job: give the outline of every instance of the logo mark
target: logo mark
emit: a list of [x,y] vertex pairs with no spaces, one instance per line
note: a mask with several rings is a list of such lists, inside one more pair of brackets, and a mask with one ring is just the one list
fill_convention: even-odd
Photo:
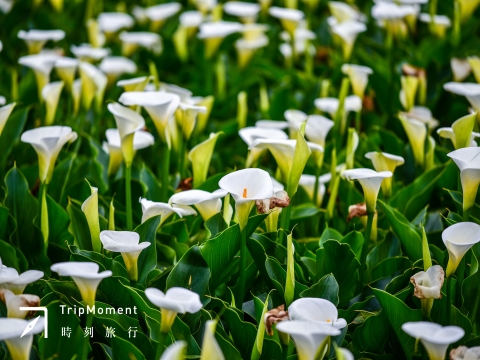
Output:
[[[48,309],[45,307],[20,307],[19,309],[23,311],[43,311],[44,313],[44,338],[48,338]],[[21,336],[21,338],[23,337],[32,331],[40,318],[40,316],[38,316],[27,324],[27,325]]]

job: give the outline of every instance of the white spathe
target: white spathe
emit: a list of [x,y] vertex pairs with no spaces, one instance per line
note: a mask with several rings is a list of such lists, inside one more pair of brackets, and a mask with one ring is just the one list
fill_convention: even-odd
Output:
[[82,44],[78,46],[72,45],[69,50],[74,54],[74,56],[82,61],[97,61],[102,59],[110,54],[110,50],[105,48],[97,48],[93,47],[89,44]]
[[447,326],[443,327],[440,325],[435,323],[419,321],[420,322],[407,322],[402,325],[402,329],[409,335],[421,341],[427,351],[430,360],[444,360],[446,351],[449,345],[458,341],[464,336],[464,330],[457,326]]
[[65,32],[62,30],[42,30],[32,29],[27,31],[23,30],[20,30],[17,35],[20,39],[24,40],[27,45],[30,54],[35,54],[40,52],[45,44],[50,40],[56,42],[62,40],[65,36]]
[[106,74],[93,65],[87,62],[81,62],[79,66],[79,70],[81,81],[81,97],[84,108],[88,110],[91,106],[94,99],[98,110],[102,104],[104,95],[108,82]]
[[99,65],[99,69],[110,77],[114,77],[114,78],[118,77],[123,74],[128,73],[134,73],[137,71],[137,67],[135,63],[131,60],[125,57],[117,56],[111,56],[103,58]]
[[122,49],[124,56],[129,56],[133,54],[137,47],[143,47],[151,51],[155,54],[160,55],[162,48],[162,41],[160,35],[156,33],[150,32],[127,32],[123,31],[125,32],[120,33],[119,38],[122,42]]
[[44,329],[45,321],[44,317],[40,316],[31,330],[27,334],[22,337],[24,331],[31,321],[21,319],[9,318],[0,318],[0,341],[4,341],[6,344],[9,352],[12,359],[17,360],[29,360],[33,341],[33,335],[41,333]]
[[242,22],[247,23],[253,23],[256,21],[258,14],[261,10],[259,5],[255,3],[251,3],[238,1],[229,1],[224,4],[223,8],[224,12],[230,15],[238,17]]
[[393,175],[391,171],[384,171],[378,172],[374,170],[365,168],[360,168],[356,169],[352,169],[346,170],[342,172],[342,177],[343,177],[350,181],[354,180],[358,180],[363,188],[365,200],[368,212],[374,213],[375,211],[378,194],[382,182],[385,178],[389,178]]
[[0,300],[4,301],[7,308],[7,317],[12,318],[16,318],[23,319],[29,314],[29,310],[20,310],[20,307],[36,307],[40,305],[40,298],[36,295],[24,294],[16,295],[9,290],[5,289],[0,289]]
[[0,259],[0,288],[8,289],[17,295],[22,294],[27,285],[39,280],[45,275],[42,271],[34,270],[28,270],[23,273],[19,275],[16,269],[4,266],[2,267]]
[[[314,191],[316,180],[315,176],[307,174],[302,174],[300,178],[299,184],[306,192],[309,197],[313,200],[314,195]],[[329,182],[331,179],[331,174],[329,173],[319,177],[318,186],[317,204],[316,205],[320,207],[323,200],[323,197],[326,191],[325,183]]]
[[[329,114],[330,114],[333,118],[338,110],[339,104],[339,99],[335,98],[325,97],[327,98],[319,98],[315,99],[314,104],[316,108],[320,110]],[[360,97],[356,95],[350,95],[345,98],[344,105],[344,110],[347,114],[352,111],[357,112],[361,111],[362,107],[362,101]]]
[[465,346],[459,346],[458,348],[454,349],[451,350],[449,355],[450,355],[451,360],[479,360],[480,358],[480,346],[476,346],[474,347],[468,348]]
[[453,57],[450,62],[451,69],[453,74],[453,78],[454,82],[461,82],[467,78],[470,74],[472,70],[468,60],[466,59],[457,58]]
[[141,76],[143,77],[139,77],[121,80],[116,83],[116,85],[123,88],[125,92],[138,91],[143,91],[148,85],[152,79],[152,77],[150,76]]
[[325,148],[326,138],[329,132],[334,126],[334,122],[324,116],[320,115],[310,115],[307,121],[305,131],[305,135],[308,140],[321,146]]
[[468,147],[456,150],[447,154],[456,164],[459,168],[463,192],[463,209],[469,209],[474,205],[478,187],[480,183],[480,149],[477,147]]
[[0,136],[6,124],[16,104],[17,103],[13,103],[0,107]]
[[171,196],[168,202],[169,204],[182,205],[194,205],[204,220],[205,221],[221,211],[222,203],[221,198],[225,197],[228,194],[225,190],[219,189],[211,193],[207,191],[202,190],[192,189],[193,190],[188,190],[177,193]]
[[153,22],[158,22],[163,21],[173,16],[181,10],[181,4],[176,2],[171,2],[169,3],[161,4],[153,6],[147,8],[145,14],[148,19]]
[[189,206],[179,205],[171,205],[167,203],[155,202],[148,200],[144,198],[140,198],[140,202],[142,207],[142,223],[152,217],[160,215],[160,226],[169,217],[175,213],[180,217],[192,215],[196,215],[197,214],[195,210]]
[[[256,126],[254,127],[246,127],[239,130],[238,133],[244,142],[250,147],[256,139],[281,139],[288,140],[288,135],[284,131],[274,128],[265,128]],[[274,122],[272,121],[264,120],[267,122]]]
[[446,271],[447,278],[451,276],[455,271],[463,257],[470,248],[477,243],[480,242],[480,225],[472,222],[460,222],[450,226],[442,232],[442,239],[447,249],[449,255],[449,259]]
[[128,14],[119,12],[106,12],[104,13],[100,13],[98,17],[98,23],[100,30],[106,33],[114,33],[119,31],[124,28],[129,28],[134,25],[134,21],[132,17]]
[[19,58],[18,63],[24,66],[28,67],[33,70],[36,79],[37,87],[39,93],[39,97],[41,100],[41,91],[45,85],[49,83],[50,79],[50,74],[55,62],[61,57],[57,55],[52,53],[41,53],[39,54],[24,56]]
[[353,20],[360,20],[361,16],[358,10],[354,8],[350,5],[344,2],[336,1],[328,1],[328,5],[330,12],[339,23],[346,21]]
[[[382,171],[389,171],[393,174],[395,171],[396,167],[403,165],[405,161],[403,157],[383,152],[369,152],[365,154],[365,157],[371,160],[374,167],[377,172]],[[392,186],[393,176],[389,178],[385,178],[381,185],[384,196],[388,197],[391,193]]]
[[267,120],[259,120],[255,122],[255,127],[259,128],[270,129],[278,129],[282,130],[287,129],[289,125],[287,121]]
[[64,81],[55,81],[57,82],[52,82],[44,86],[42,90],[42,97],[45,103],[46,107],[45,124],[50,126],[54,121],[55,115],[57,110],[59,99],[64,86]]
[[480,84],[472,83],[466,83],[450,82],[443,85],[444,89],[457,95],[465,96],[466,98],[474,109],[480,114]]
[[77,133],[72,131],[71,127],[63,126],[47,126],[25,131],[21,137],[21,141],[32,145],[37,153],[39,164],[39,173],[40,181],[48,183],[50,182],[56,160],[63,146],[68,142],[74,142],[77,138]]
[[356,39],[360,33],[365,32],[367,28],[365,24],[362,22],[354,20],[351,20],[340,23],[332,24],[331,29],[332,33],[336,35],[341,39],[343,48],[343,53],[344,59],[350,58],[353,48]]
[[290,321],[282,321],[276,324],[276,329],[291,336],[295,344],[299,360],[314,360],[320,347],[326,338],[330,336],[335,336],[340,334],[340,330],[337,329],[330,325],[325,325],[318,322],[299,320],[294,320]]
[[365,66],[350,64],[343,64],[341,69],[344,74],[348,75],[351,83],[354,94],[363,99],[366,87],[368,83],[368,78],[374,71],[370,68]]
[[51,270],[58,273],[61,276],[70,276],[76,284],[81,294],[84,304],[91,307],[95,304],[95,297],[98,286],[103,279],[112,276],[112,272],[108,270],[99,273],[99,264],[92,262],[77,262],[72,261],[68,262],[64,262],[55,264],[51,266]]
[[445,273],[442,267],[438,265],[433,265],[426,270],[428,271],[421,271],[417,273],[411,277],[411,281],[414,285],[414,295],[421,299],[439,299],[442,297],[441,293],[441,289],[443,285],[444,281],[444,277]]
[[185,11],[181,13],[179,17],[179,21],[181,26],[188,29],[191,28],[197,28],[201,24],[203,20],[203,16],[201,12],[200,11],[192,10],[188,10],[190,11]]
[[342,318],[338,318],[338,311],[334,304],[327,300],[319,298],[301,298],[294,301],[288,308],[289,316],[290,320],[297,320],[318,322],[325,325],[332,326],[337,329],[341,329],[347,326],[346,320]]
[[178,340],[180,341],[176,341],[172,344],[167,347],[161,357],[160,360],[183,360],[185,357],[185,351],[187,347],[187,343],[182,340]]

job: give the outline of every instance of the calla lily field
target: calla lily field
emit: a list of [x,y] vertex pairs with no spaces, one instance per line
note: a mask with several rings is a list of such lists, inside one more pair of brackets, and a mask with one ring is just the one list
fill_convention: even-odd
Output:
[[480,359],[480,146],[480,0],[177,0],[0,0],[0,360],[221,360]]

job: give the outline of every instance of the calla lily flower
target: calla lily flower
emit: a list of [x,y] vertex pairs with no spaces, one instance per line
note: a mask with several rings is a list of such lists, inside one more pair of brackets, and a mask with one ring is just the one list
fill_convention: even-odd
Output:
[[164,92],[125,92],[120,97],[118,101],[127,106],[138,105],[144,107],[147,112],[152,119],[159,135],[161,139],[165,142],[167,141],[167,136],[166,131],[168,122],[177,109],[180,103],[180,98],[178,95]]
[[[335,336],[340,334],[340,330],[337,329],[330,325],[325,325],[318,322],[298,320],[294,320],[292,321],[285,321],[279,322],[276,326],[277,330],[291,336],[295,344],[299,360],[313,360],[317,358],[317,354],[321,347],[329,336]],[[322,353],[319,357],[323,357]]]
[[453,74],[453,78],[454,82],[461,82],[467,78],[470,74],[472,70],[472,69],[468,60],[467,59],[463,59],[453,57],[450,62],[451,68]]
[[440,325],[435,323],[419,321],[421,322],[407,322],[402,325],[402,329],[409,335],[421,341],[427,352],[430,360],[441,360],[445,359],[445,354],[449,345],[458,341],[464,336],[464,330],[457,326],[447,326],[443,327]]
[[480,346],[472,347],[473,348],[468,348],[465,346],[459,346],[459,347],[450,351],[450,359],[453,360],[476,360],[480,359]]
[[189,190],[180,192],[173,195],[169,200],[169,204],[182,205],[194,205],[204,220],[205,221],[221,211],[222,203],[221,199],[228,194],[225,190],[220,189],[215,191],[211,193],[207,191],[192,189],[194,190]]
[[341,23],[336,23],[331,26],[332,33],[336,35],[341,40],[343,51],[343,56],[345,60],[349,59],[353,50],[354,44],[359,34],[366,31],[366,25],[362,22],[357,21],[353,20],[349,20]]
[[426,125],[422,122],[418,120],[411,117],[404,113],[399,113],[399,119],[406,133],[409,140],[416,164],[423,168],[425,160],[425,150],[424,152],[426,137],[427,139],[427,130]]
[[[116,173],[123,159],[121,148],[121,141],[120,134],[118,129],[107,129],[106,134],[107,142],[104,142],[102,148],[108,153],[110,157],[108,173],[110,175]],[[154,144],[154,136],[147,132],[142,130],[137,130],[139,131],[135,131],[133,142],[133,147],[134,151],[148,147]]]
[[346,3],[338,1],[329,1],[328,4],[329,9],[332,15],[339,23],[347,21],[356,20],[361,20],[361,13],[350,5]]
[[480,183],[480,156],[479,158],[480,150],[476,147],[468,147],[453,151],[447,155],[456,163],[460,170],[460,175],[463,192],[463,205],[464,213],[467,211],[474,205],[478,187]]
[[92,18],[87,20],[86,24],[88,41],[93,47],[98,48],[103,47],[106,41],[107,34],[110,40],[115,36],[115,32],[110,32],[104,33],[101,28],[99,22],[95,19]]
[[21,29],[18,33],[18,38],[24,40],[28,48],[29,54],[36,54],[40,52],[46,43],[51,40],[55,42],[62,40],[65,36],[65,32],[62,30],[39,30],[33,29],[26,31]]
[[42,278],[45,274],[41,271],[35,270],[29,270],[19,275],[16,269],[7,267],[2,268],[0,263],[0,288],[3,288],[9,290],[15,294],[18,295],[22,294],[25,289],[27,285],[37,281]]
[[468,20],[472,15],[480,4],[480,0],[459,0],[460,16],[462,22],[464,22]]
[[106,88],[108,83],[108,78],[103,72],[93,65],[89,63],[85,62],[81,62],[79,67],[80,77],[81,77],[82,93],[81,97],[84,109],[89,110],[94,99],[98,110],[101,106]]
[[215,100],[214,96],[210,95],[210,96],[203,97],[199,96],[191,97],[188,102],[192,103],[194,105],[198,106],[202,106],[206,108],[206,112],[197,114],[197,121],[196,126],[194,132],[198,134],[202,133],[205,129],[207,125],[210,114],[213,108],[213,105]]
[[160,35],[150,32],[123,32],[119,34],[119,38],[122,42],[122,54],[127,57],[132,55],[138,47],[143,47],[153,52],[154,54],[159,55],[162,50],[162,43]]
[[286,120],[287,120],[291,138],[295,139],[295,134],[299,129],[302,123],[306,121],[308,119],[308,115],[302,111],[294,109],[289,109],[284,112],[284,116]]
[[[260,139],[272,139],[287,140],[288,138],[287,134],[283,131],[275,128],[265,128],[256,126],[254,127],[249,127],[243,128],[239,130],[239,135],[242,139],[249,147],[249,151],[246,162],[246,167],[251,167],[260,157],[266,149],[262,148],[252,147],[255,140]],[[288,127],[288,122],[277,122],[279,123],[283,123]],[[268,123],[274,123],[274,121],[268,121]]]
[[36,80],[39,95],[39,99],[42,99],[41,92],[45,85],[49,83],[50,79],[50,74],[53,67],[59,56],[51,53],[46,54],[40,53],[42,54],[31,55],[20,57],[18,61],[21,65],[31,68],[34,72]]
[[100,233],[99,215],[98,208],[98,188],[92,187],[89,183],[91,194],[82,204],[81,209],[84,212],[90,232],[92,241],[92,247],[94,251],[99,253],[101,252]]
[[181,116],[176,118],[178,123],[181,127],[183,135],[185,140],[189,140],[195,128],[197,117],[200,113],[207,113],[207,108],[203,106],[199,106],[181,102],[179,108],[181,111]]
[[179,287],[173,287],[168,289],[165,293],[155,288],[148,288],[145,290],[145,294],[149,301],[161,309],[162,316],[161,325],[161,332],[168,333],[174,321],[177,314],[194,313],[198,312],[203,306],[197,293],[187,289]]
[[273,184],[270,176],[266,171],[255,168],[250,168],[233,172],[222,177],[219,182],[219,187],[232,195],[236,203],[236,212],[238,217],[240,228],[242,231],[248,223],[248,216],[256,200],[260,200],[272,197],[273,195]]
[[446,271],[447,278],[451,276],[456,270],[463,257],[471,247],[480,241],[480,225],[470,222],[460,222],[450,226],[442,232],[442,239],[447,249],[449,255],[449,259]]
[[255,123],[255,127],[258,128],[268,129],[283,130],[288,128],[290,124],[286,121],[266,120],[259,120]]
[[337,348],[336,351],[336,358],[339,360],[354,360],[354,357],[350,350],[349,350],[345,348]]
[[114,115],[121,141],[121,145],[122,153],[126,166],[130,168],[135,153],[134,144],[134,138],[135,132],[141,129],[145,126],[145,122],[142,116],[135,111],[132,110],[117,103],[112,103],[108,105],[108,110]]
[[427,13],[421,13],[419,17],[420,21],[431,25],[431,29],[433,29],[433,32],[436,36],[440,38],[444,38],[446,34],[447,29],[452,26],[451,25],[451,21],[447,16],[443,15],[434,15],[432,21],[432,17]]
[[388,32],[399,38],[404,38],[406,35],[408,30],[406,24],[409,17],[415,19],[419,11],[418,7],[414,5],[400,5],[393,2],[385,1],[381,1],[375,3],[371,11],[372,17],[376,19],[380,24],[381,26],[386,28]]
[[163,83],[162,81],[161,86],[161,90],[170,93],[178,95],[183,103],[185,103],[190,104],[192,99],[192,92],[189,90],[181,87],[177,85],[173,84]]
[[378,172],[370,169],[362,168],[357,169],[352,169],[346,170],[342,173],[342,177],[343,177],[350,181],[357,180],[359,181],[363,189],[366,204],[368,213],[374,213],[375,211],[378,194],[382,182],[385,178],[389,178],[393,175],[391,171],[384,171]]
[[358,96],[361,99],[363,99],[366,87],[368,83],[368,76],[374,72],[371,68],[364,66],[349,64],[344,64],[341,69],[344,74],[348,75],[354,94]]
[[203,184],[206,180],[209,168],[215,145],[219,135],[224,134],[221,132],[217,133],[211,133],[208,139],[198,144],[193,148],[191,150],[188,155],[188,158],[192,164],[193,180],[193,186],[196,188]]
[[273,6],[269,8],[269,14],[273,17],[279,19],[284,29],[289,33],[293,35],[299,23],[306,15],[301,11],[296,9],[286,8],[282,8]]
[[57,73],[60,78],[66,85],[67,90],[71,93],[72,89],[73,83],[75,79],[75,73],[77,68],[79,64],[79,60],[73,58],[65,57],[60,57],[55,63],[55,68]]
[[77,138],[77,133],[72,131],[71,127],[63,126],[50,126],[46,127],[42,127],[26,131],[21,135],[21,141],[32,145],[37,153],[39,162],[39,173],[40,181],[48,183],[50,182],[53,172],[56,160],[63,146],[68,142],[74,142]]
[[187,29],[195,29],[199,27],[203,20],[203,16],[201,12],[194,10],[188,10],[190,11],[185,11],[180,14],[179,18],[180,26],[181,26]]
[[208,320],[205,324],[205,330],[202,344],[202,348],[200,360],[225,360],[225,357],[215,337],[215,333],[217,322],[216,320]]
[[131,281],[138,281],[138,269],[137,264],[140,253],[146,248],[151,245],[150,242],[140,242],[140,236],[138,233],[129,231],[115,231],[105,230],[100,233],[100,239],[105,250],[121,253],[123,259]]
[[[265,139],[256,139],[249,148],[252,149],[268,149],[272,154],[276,161],[281,173],[284,182],[288,182],[288,181],[293,164],[293,161],[297,140],[266,139]],[[323,153],[323,147],[317,144],[312,143],[308,143],[309,148],[313,151],[315,151]]]
[[123,88],[125,92],[131,92],[135,91],[142,92],[149,83],[152,78],[150,77],[152,76],[144,76],[142,77],[134,78],[118,81],[116,85]]
[[110,54],[110,50],[103,48],[97,48],[93,47],[89,44],[82,44],[79,46],[72,45],[70,49],[74,56],[82,61],[92,62],[93,61],[97,61],[102,59]]
[[[383,152],[370,152],[366,154],[365,153],[365,157],[371,160],[374,167],[377,172],[384,171],[389,171],[393,174],[397,166],[400,166],[404,164],[404,158],[400,156],[395,155]],[[389,197],[391,195],[392,183],[393,178],[391,177],[389,178],[385,178],[381,185],[383,193],[385,197]]]
[[480,84],[472,83],[462,83],[451,82],[444,84],[444,89],[457,95],[465,96],[466,98],[477,113],[478,115],[480,112]]
[[301,298],[296,300],[288,307],[288,311],[290,320],[310,321],[324,325],[331,326],[336,329],[341,329],[347,326],[346,320],[342,318],[338,318],[338,311],[334,304],[327,300],[319,298]]
[[[13,0],[0,0],[0,12],[1,10],[4,14],[8,14],[11,10],[14,4]],[[0,45],[0,49],[1,51],[1,47]]]
[[305,131],[305,135],[308,140],[321,146],[325,149],[325,144],[326,138],[329,132],[334,126],[334,122],[331,120],[321,115],[312,115],[308,117]]
[[64,81],[56,81],[58,82],[53,82],[46,85],[42,90],[42,97],[45,103],[46,107],[46,111],[45,124],[49,126],[53,123],[58,105],[59,99],[64,86]]
[[267,36],[263,35],[263,36],[251,40],[243,38],[236,41],[235,43],[235,47],[237,51],[238,57],[238,63],[240,68],[244,68],[250,61],[258,49],[268,46],[269,40]]
[[149,200],[140,197],[140,204],[141,202],[143,216],[142,217],[142,223],[152,217],[160,215],[161,217],[160,221],[160,225],[164,223],[172,214],[176,213],[180,217],[197,214],[195,210],[189,206],[179,205],[171,205],[166,203],[149,201]]
[[35,324],[28,333],[22,336],[30,321],[12,318],[0,318],[0,341],[4,341],[7,346],[9,352],[12,360],[29,360],[33,341],[33,335],[43,332],[45,320],[44,317],[39,317]]
[[234,33],[239,32],[243,29],[243,25],[239,23],[235,22],[217,21],[219,22],[210,22],[202,23],[199,28],[198,38],[205,41],[205,55],[207,59],[211,58],[215,54],[222,42],[225,37]]
[[38,307],[40,304],[40,298],[35,295],[16,295],[9,290],[4,289],[0,289],[0,298],[5,304],[7,308],[7,317],[11,318],[15,318],[24,319],[28,314],[29,316],[29,311],[21,310],[18,308],[23,307]]
[[[314,196],[314,191],[316,180],[315,175],[301,174],[299,185],[304,189],[312,201]],[[322,205],[323,197],[326,191],[325,183],[329,182],[331,179],[331,174],[329,173],[319,177],[318,186],[318,190],[317,201],[316,205],[319,207]]]
[[471,68],[477,83],[480,83],[480,58],[477,56],[471,56],[467,58],[469,64]]
[[411,119],[417,120],[425,124],[427,127],[429,133],[440,124],[439,123],[435,118],[433,118],[431,111],[427,107],[421,106],[415,106],[407,113],[403,113],[403,114],[406,118]]
[[185,359],[185,349],[187,348],[187,344],[184,340],[179,340],[170,345],[164,352],[161,357],[160,360],[181,360]]
[[176,2],[172,2],[170,3],[161,4],[153,6],[147,8],[145,13],[147,17],[151,22],[151,31],[157,32],[163,25],[167,19],[173,16],[181,10],[181,4]]
[[400,100],[402,104],[406,111],[410,111],[414,107],[415,103],[415,99],[419,85],[419,81],[418,77],[414,76],[401,76],[401,83],[402,89],[400,93]]
[[427,271],[418,272],[409,279],[414,286],[414,296],[421,299],[422,309],[425,314],[430,314],[434,299],[440,299],[442,296],[441,291],[444,281],[444,271],[442,267],[438,265],[428,267]]
[[230,15],[238,17],[243,23],[255,23],[257,19],[258,14],[260,11],[260,5],[253,3],[244,2],[238,1],[229,1],[224,4],[223,8],[224,12]]
[[122,75],[126,73],[134,73],[137,71],[137,67],[135,63],[131,60],[127,58],[118,56],[109,56],[111,57],[106,57],[100,62],[99,69],[106,74],[111,84],[116,80],[115,79]]
[[100,13],[98,17],[98,25],[100,30],[108,34],[112,34],[117,32],[125,28],[129,28],[133,26],[134,22],[133,18],[129,15],[125,13],[117,12],[107,12],[103,13]]
[[[338,110],[339,104],[339,99],[326,97],[324,98],[319,98],[315,99],[314,104],[316,108],[320,110],[329,114],[334,117]],[[345,98],[344,107],[345,112],[344,116],[347,116],[350,111],[358,112],[362,110],[362,102],[361,98],[356,95],[350,95]]]
[[16,104],[17,103],[13,103],[0,107],[0,136],[6,124]]
[[92,262],[77,262],[72,261],[68,262],[64,262],[55,264],[51,266],[51,270],[58,273],[61,276],[70,276],[76,284],[81,294],[84,304],[90,307],[94,306],[96,293],[98,286],[103,279],[112,276],[112,272],[108,270],[99,273],[99,264]]
[[458,149],[471,146],[476,147],[477,145],[473,138],[480,137],[480,134],[473,132],[473,129],[475,124],[476,112],[463,117],[455,121],[450,128],[438,128],[437,133],[442,137],[451,139],[455,149],[459,150]]

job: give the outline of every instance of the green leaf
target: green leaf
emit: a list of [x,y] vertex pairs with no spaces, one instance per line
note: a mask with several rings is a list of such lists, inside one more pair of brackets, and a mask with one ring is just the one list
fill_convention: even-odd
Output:
[[415,339],[404,332],[401,327],[404,323],[408,322],[423,321],[421,310],[415,310],[410,308],[399,299],[396,297],[384,291],[373,288],[372,291],[382,307],[382,312],[384,312],[398,339],[399,340],[405,355],[410,360],[414,352],[416,339]]
[[360,260],[361,258],[362,249],[364,241],[364,237],[363,236],[360,232],[356,231],[352,231],[340,240],[340,243],[345,243],[349,244],[352,250],[355,254],[357,259]]
[[205,238],[210,239],[214,237],[221,232],[225,231],[228,227],[228,226],[225,221],[222,213],[217,213],[206,221],[205,223],[205,227],[207,231],[207,236]]
[[307,203],[303,203],[303,204],[293,206],[290,218],[290,222],[299,222],[303,220],[305,220],[314,216],[320,213],[320,210],[315,205]]
[[[285,293],[284,284],[286,284],[287,278],[287,273],[276,259],[271,257],[267,257],[265,264],[265,268],[276,290],[283,296]],[[307,287],[295,280],[294,290],[294,294],[293,299],[295,300],[300,297],[300,293],[307,289]]]
[[391,329],[384,311],[383,310],[373,315],[368,317],[363,324],[356,329],[353,334],[353,343],[356,349],[360,351],[370,352],[380,354],[384,353],[384,351],[389,339]]
[[339,232],[333,228],[326,227],[320,238],[319,245],[321,247],[323,247],[323,245],[327,240],[331,240],[331,239],[340,241],[343,239],[343,235]]
[[262,354],[265,331],[265,321],[263,321],[268,310],[269,299],[269,295],[268,294],[265,300],[262,312],[259,320],[258,326],[257,333],[254,346],[252,351],[251,360],[259,360]]
[[224,318],[227,324],[234,343],[236,347],[240,352],[244,360],[250,358],[255,341],[257,330],[255,326],[251,323],[243,321],[237,312],[231,308],[227,308],[224,313]]
[[149,219],[137,227],[134,231],[140,235],[140,242],[149,242],[151,245],[142,251],[139,256],[138,261],[138,282],[144,285],[148,275],[152,270],[156,268],[157,262],[156,237],[157,229],[160,223],[160,216],[156,216]]
[[321,298],[328,300],[337,306],[339,302],[339,287],[337,282],[333,274],[327,274],[321,278],[318,282],[314,284],[309,288],[300,293],[300,297],[304,297]]
[[306,165],[312,151],[309,147],[302,132],[305,132],[306,121],[301,126],[299,131],[296,132],[296,144],[293,158],[292,167],[288,178],[287,187],[287,192],[290,198],[293,198],[297,191],[300,178]]
[[91,236],[87,221],[85,216],[81,209],[81,203],[73,199],[69,199],[67,210],[71,220],[69,228],[70,233],[74,236],[74,242],[76,246],[83,250],[93,250],[92,247]]
[[21,108],[17,107],[10,116],[7,121],[0,135],[0,174],[2,178],[4,173],[3,173],[6,162],[11,151],[13,147],[19,140],[24,128],[30,108]]
[[411,261],[415,261],[422,258],[422,241],[420,231],[405,218],[401,213],[380,200],[378,200],[377,203],[383,212],[384,212],[393,232],[399,239],[406,254]]
[[26,259],[24,255],[18,249],[6,242],[0,239],[0,251],[2,263],[6,266],[15,268],[19,273],[28,270],[28,264]]
[[404,257],[393,257],[385,259],[379,263],[376,267],[369,271],[366,275],[365,283],[369,284],[384,278],[395,276],[396,272],[403,272],[413,264],[408,258]]
[[355,294],[355,289],[358,279],[358,274],[357,270],[360,266],[360,262],[356,259],[355,254],[350,247],[350,245],[341,243],[335,240],[329,240],[324,243],[324,247],[317,250],[316,254],[317,268],[317,277],[321,278],[326,275],[333,274],[338,283],[339,289],[339,306],[343,307],[352,299]]
[[67,212],[52,198],[47,195],[48,218],[49,226],[49,245],[55,244],[62,248],[67,249],[67,243],[72,244],[73,242],[73,237],[68,230],[70,222],[70,219]]

